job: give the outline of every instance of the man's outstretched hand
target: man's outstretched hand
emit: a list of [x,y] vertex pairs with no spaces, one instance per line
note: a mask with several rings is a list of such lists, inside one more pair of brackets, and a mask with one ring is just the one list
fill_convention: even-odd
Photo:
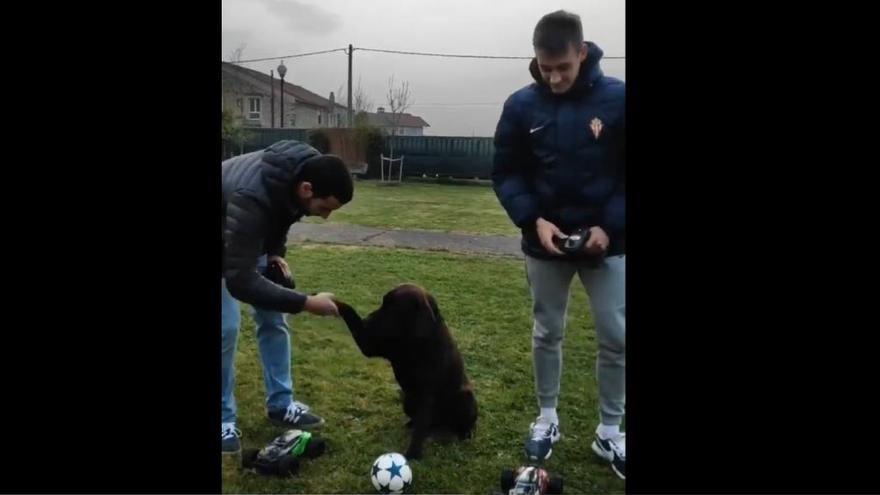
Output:
[[338,309],[333,300],[335,296],[331,293],[327,292],[324,292],[314,295],[307,296],[307,298],[304,309],[310,313],[320,316],[333,316],[338,317],[339,313]]

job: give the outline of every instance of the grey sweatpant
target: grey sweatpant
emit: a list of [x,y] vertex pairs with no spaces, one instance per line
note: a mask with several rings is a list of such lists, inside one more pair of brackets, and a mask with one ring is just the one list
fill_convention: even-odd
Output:
[[597,374],[599,391],[600,421],[607,425],[619,425],[625,413],[625,255],[607,257],[598,268],[590,268],[584,264],[561,261],[542,260],[526,256],[526,269],[533,301],[533,353],[536,388],[539,407],[556,407],[559,393],[562,363],[562,340],[564,334],[569,293],[572,277],[577,273],[589,297],[598,340]]

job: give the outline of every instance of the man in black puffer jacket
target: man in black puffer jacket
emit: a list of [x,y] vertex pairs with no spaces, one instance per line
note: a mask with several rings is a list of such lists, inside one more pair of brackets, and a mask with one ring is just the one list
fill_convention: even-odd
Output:
[[263,275],[271,264],[289,279],[290,272],[285,259],[287,234],[291,225],[305,215],[314,215],[325,218],[352,199],[353,186],[348,168],[339,157],[321,154],[311,146],[294,141],[281,141],[264,150],[235,157],[222,163],[223,262],[222,269],[222,362],[221,435],[222,453],[227,454],[240,452],[240,431],[236,429],[236,406],[234,398],[234,359],[240,323],[239,301],[253,306],[267,397],[268,417],[274,424],[293,429],[319,428],[325,421],[310,412],[307,405],[293,400],[290,340],[284,313],[294,314],[304,310],[317,315],[338,316],[337,308],[327,292],[309,296],[275,283]]

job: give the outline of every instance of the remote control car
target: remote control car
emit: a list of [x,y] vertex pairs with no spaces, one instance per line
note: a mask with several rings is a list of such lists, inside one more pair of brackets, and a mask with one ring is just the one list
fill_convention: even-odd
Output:
[[523,466],[516,469],[506,469],[501,472],[501,486],[502,492],[506,495],[559,495],[563,493],[563,478],[558,475],[552,475],[542,468],[534,466]]
[[314,437],[310,432],[299,430],[288,430],[273,440],[262,449],[247,449],[242,454],[242,464],[244,468],[254,470],[261,474],[286,476],[295,474],[299,468],[299,461],[300,457],[315,458],[321,455],[325,451],[326,445],[323,439]]

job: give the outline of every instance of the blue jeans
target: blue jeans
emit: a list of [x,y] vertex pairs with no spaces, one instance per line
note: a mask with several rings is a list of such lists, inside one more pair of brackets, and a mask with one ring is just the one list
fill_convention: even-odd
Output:
[[[253,308],[253,315],[257,329],[256,334],[262,365],[267,398],[266,403],[269,410],[286,409],[293,399],[291,368],[291,349],[287,323],[283,313]],[[221,290],[221,322],[222,332],[221,355],[222,381],[221,414],[223,423],[234,423],[236,419],[236,404],[234,396],[235,371],[234,362],[241,319],[241,315],[239,302],[231,296],[223,279]],[[266,267],[267,257],[263,255],[258,261],[257,269],[261,271]]]

